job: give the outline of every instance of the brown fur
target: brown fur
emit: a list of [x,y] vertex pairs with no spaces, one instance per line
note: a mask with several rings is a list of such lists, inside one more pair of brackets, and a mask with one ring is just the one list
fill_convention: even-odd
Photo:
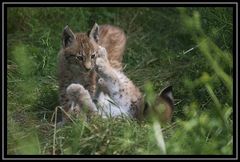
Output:
[[149,116],[154,116],[158,118],[162,123],[170,123],[172,119],[174,106],[174,102],[172,92],[172,86],[167,86],[169,87],[166,87],[161,91],[157,97],[157,98],[154,105],[151,108],[146,102],[144,107],[144,111],[143,113],[145,117],[151,115]]
[[159,99],[159,105],[160,103],[163,104],[164,110],[162,114],[160,115],[159,120],[164,123],[168,123],[171,122],[172,118],[173,109],[173,105],[171,104],[163,98],[161,96]]

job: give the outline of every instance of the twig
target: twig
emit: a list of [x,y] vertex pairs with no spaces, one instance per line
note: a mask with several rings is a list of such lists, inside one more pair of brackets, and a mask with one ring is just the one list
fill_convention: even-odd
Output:
[[162,154],[166,154],[167,153],[166,150],[165,142],[163,136],[161,126],[159,122],[155,121],[153,124],[154,134],[155,132],[155,137],[157,141],[157,143],[162,153]]
[[[191,48],[186,51],[183,51],[183,55],[184,55],[190,52],[198,47],[204,42],[210,38],[211,37],[208,37],[206,38],[201,42],[197,45]],[[225,29],[223,28],[227,25],[222,26],[218,31],[215,32],[217,33],[221,31],[223,29]]]
[[53,120],[56,110],[57,107],[56,107],[54,112],[53,113],[51,117],[51,120],[49,121],[53,122]]
[[61,107],[58,108],[63,112],[64,112],[65,115],[75,124],[76,124],[69,114]]
[[190,52],[199,46],[201,46],[199,45],[208,39],[206,39],[199,44],[191,48],[186,51],[183,51],[183,55],[184,55]]
[[128,28],[128,31],[130,31],[130,29],[134,20],[135,20],[139,13],[137,12],[130,21]]
[[174,106],[175,106],[181,103],[184,99],[179,101],[175,103],[174,102]]
[[55,120],[54,129],[53,142],[53,153],[51,154],[55,155],[55,150],[56,148],[55,147],[56,135],[57,121],[57,115],[58,107],[56,107],[55,110]]

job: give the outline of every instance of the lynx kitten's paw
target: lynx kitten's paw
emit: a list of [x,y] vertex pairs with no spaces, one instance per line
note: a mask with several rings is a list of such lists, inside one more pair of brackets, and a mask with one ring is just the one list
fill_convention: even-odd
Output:
[[78,84],[72,84],[68,86],[66,91],[67,93],[67,94],[71,100],[74,100],[85,93],[85,91],[86,91],[82,85]]
[[96,68],[97,72],[103,73],[106,69],[107,68],[106,65],[107,67],[107,63],[104,59],[100,58],[97,58],[96,61]]
[[72,84],[68,86],[66,90],[66,92],[70,100],[68,104],[69,104],[70,110],[69,108],[69,113],[73,113],[76,112],[74,113],[80,112],[80,108],[78,104],[77,105],[78,99],[82,94],[84,90],[83,86],[79,84]]
[[96,67],[96,71],[99,73],[104,73],[104,72],[108,67],[109,66],[110,66],[107,56],[107,52],[105,48],[100,46],[99,45],[98,56],[96,60],[96,65],[95,63]]
[[107,56],[108,54],[105,48],[100,46],[99,45],[98,53],[98,57],[104,59],[107,63],[108,61]]

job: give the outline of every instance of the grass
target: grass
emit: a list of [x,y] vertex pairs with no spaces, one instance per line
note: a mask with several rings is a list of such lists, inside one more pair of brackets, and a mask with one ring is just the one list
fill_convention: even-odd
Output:
[[[233,132],[232,127],[233,123],[232,114],[233,85],[232,36],[232,8],[101,8],[95,8],[7,8],[7,16],[7,53],[7,154],[66,154],[91,155],[114,154],[118,155],[133,154],[166,154],[170,155],[179,154],[233,154]],[[114,24],[125,30],[128,40],[123,62],[126,75],[148,96],[153,96],[163,88],[169,84],[173,85],[175,106],[173,122],[159,129],[159,123],[154,120],[139,122],[133,120],[111,119],[102,119],[94,116],[90,122],[86,122],[79,118],[73,118],[73,122],[69,123],[61,128],[56,128],[53,116],[55,109],[59,106],[58,99],[58,87],[56,74],[57,64],[57,54],[60,48],[62,30],[67,23],[73,31],[88,31],[95,20],[99,24]],[[150,86],[150,90],[146,91],[146,83]]]

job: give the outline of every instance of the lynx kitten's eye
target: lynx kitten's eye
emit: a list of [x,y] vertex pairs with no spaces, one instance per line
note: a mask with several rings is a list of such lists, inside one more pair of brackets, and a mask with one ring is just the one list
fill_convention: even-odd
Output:
[[91,59],[95,58],[95,54],[93,54],[92,56],[91,54]]
[[83,57],[81,56],[76,56],[76,60],[77,59],[82,61],[83,59]]

